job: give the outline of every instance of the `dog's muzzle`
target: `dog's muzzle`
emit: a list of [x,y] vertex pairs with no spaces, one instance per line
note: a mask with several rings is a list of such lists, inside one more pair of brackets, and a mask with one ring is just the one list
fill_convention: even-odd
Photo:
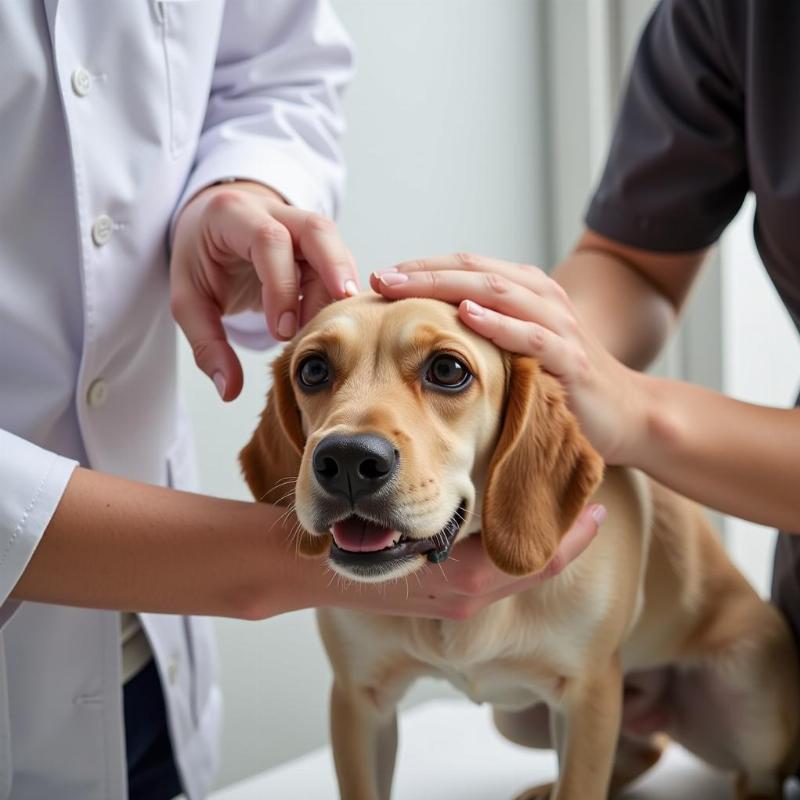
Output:
[[368,578],[422,555],[434,563],[445,561],[466,517],[466,503],[462,501],[442,530],[433,536],[417,539],[392,512],[392,495],[396,485],[395,479],[399,471],[400,455],[392,442],[378,435],[361,433],[353,435],[331,434],[323,438],[314,449],[311,460],[314,477],[324,496],[318,499],[319,530],[330,528],[333,538],[330,553],[331,561],[353,573]]

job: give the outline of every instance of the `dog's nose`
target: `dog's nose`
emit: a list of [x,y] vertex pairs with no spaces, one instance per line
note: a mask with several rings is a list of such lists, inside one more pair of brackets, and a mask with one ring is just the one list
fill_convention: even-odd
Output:
[[399,455],[392,443],[380,436],[369,434],[363,434],[352,436],[331,434],[320,441],[314,451],[312,461],[315,476],[322,488],[333,494],[343,494],[353,502],[361,495],[373,493],[382,487],[390,480],[397,470]]

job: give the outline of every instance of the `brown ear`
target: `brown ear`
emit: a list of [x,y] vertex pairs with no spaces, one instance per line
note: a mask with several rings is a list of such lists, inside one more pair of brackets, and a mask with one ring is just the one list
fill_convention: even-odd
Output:
[[483,541],[489,555],[498,567],[509,574],[524,575],[541,571],[554,556],[562,537],[571,526],[602,478],[603,462],[580,431],[576,420],[566,406],[563,390],[554,377],[542,372],[536,360],[521,356],[511,356],[507,399],[503,427],[490,466],[483,504]]
[[[272,364],[273,384],[267,396],[267,402],[259,423],[249,443],[241,450],[239,458],[245,480],[257,501],[286,506],[293,506],[295,495],[295,482],[299,472],[302,454],[305,443],[299,410],[296,404],[289,373],[292,351],[290,346]],[[313,556],[320,555],[329,549],[329,537],[311,535],[301,530],[298,541],[298,550],[305,555]]]

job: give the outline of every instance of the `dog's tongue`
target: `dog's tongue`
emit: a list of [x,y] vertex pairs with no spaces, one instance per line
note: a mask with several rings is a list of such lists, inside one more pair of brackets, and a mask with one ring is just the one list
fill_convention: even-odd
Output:
[[378,526],[359,517],[351,517],[334,524],[332,531],[335,543],[340,549],[355,552],[372,552],[384,549],[392,545],[397,535],[394,530]]

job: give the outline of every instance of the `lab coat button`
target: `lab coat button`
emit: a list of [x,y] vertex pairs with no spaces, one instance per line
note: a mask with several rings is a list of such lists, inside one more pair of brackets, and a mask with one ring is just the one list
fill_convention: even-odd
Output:
[[99,247],[103,246],[111,239],[113,232],[113,221],[107,214],[101,214],[95,221],[92,226],[91,233],[92,239],[95,245]]
[[177,659],[173,659],[168,663],[167,670],[167,675],[170,685],[174,685],[176,683],[178,671],[178,663]]
[[90,73],[84,68],[81,67],[74,70],[71,77],[71,85],[74,93],[79,97],[85,97],[91,90],[92,79]]
[[87,393],[87,401],[90,407],[97,408],[101,407],[106,403],[108,396],[108,384],[102,379],[96,379],[89,387]]

